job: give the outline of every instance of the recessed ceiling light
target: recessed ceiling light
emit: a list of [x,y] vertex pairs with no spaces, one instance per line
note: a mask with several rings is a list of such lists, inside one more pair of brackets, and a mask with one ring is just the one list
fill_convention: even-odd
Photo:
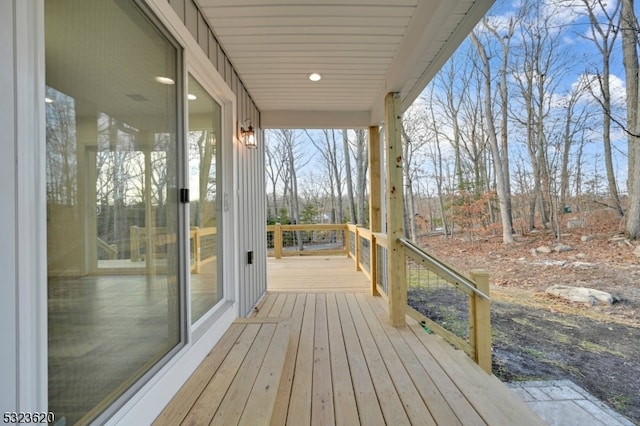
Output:
[[307,77],[312,81],[316,82],[320,80],[321,80],[322,76],[318,73],[312,73]]
[[158,82],[162,84],[168,85],[172,85],[175,84],[174,80],[168,77],[158,76],[156,76],[155,79]]
[[187,100],[196,100],[197,98],[197,96],[192,94],[188,94],[187,98],[189,99]]

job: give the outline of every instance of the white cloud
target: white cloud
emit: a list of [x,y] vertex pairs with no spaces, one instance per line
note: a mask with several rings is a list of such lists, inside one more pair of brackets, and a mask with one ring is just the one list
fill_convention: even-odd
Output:
[[[609,86],[611,97],[612,107],[617,108],[626,108],[626,87],[624,79],[621,78],[614,74],[610,74],[609,81]],[[599,77],[594,74],[581,74],[571,87],[576,88],[580,85],[588,87],[590,92],[593,97],[600,98],[600,88]]]

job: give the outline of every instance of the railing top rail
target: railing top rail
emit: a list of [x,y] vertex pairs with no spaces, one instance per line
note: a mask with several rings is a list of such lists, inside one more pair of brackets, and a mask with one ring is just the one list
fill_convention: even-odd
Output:
[[[282,224],[279,225],[281,230],[311,231],[316,230],[347,230],[347,224]],[[275,230],[276,225],[267,225],[267,230],[271,231]]]
[[403,238],[399,239],[399,241],[406,249],[423,261],[431,266],[447,278],[453,282],[463,286],[470,291],[487,300],[491,300],[489,296],[477,288],[474,282],[454,270],[434,257],[425,252],[419,247],[410,241]]

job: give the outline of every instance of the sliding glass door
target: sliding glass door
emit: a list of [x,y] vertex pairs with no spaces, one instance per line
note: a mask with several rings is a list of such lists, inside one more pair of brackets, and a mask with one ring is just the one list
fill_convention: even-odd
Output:
[[126,0],[47,0],[45,4],[47,112],[46,163],[47,205],[49,409],[68,424],[85,423],[97,418],[182,341],[181,269],[185,263],[183,221],[177,196],[180,183],[182,99],[181,53],[175,42],[135,2]]

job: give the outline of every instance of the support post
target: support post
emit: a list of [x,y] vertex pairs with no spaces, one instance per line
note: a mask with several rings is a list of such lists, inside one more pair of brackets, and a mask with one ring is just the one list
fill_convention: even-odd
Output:
[[[470,316],[470,341],[475,353],[475,362],[490,375],[492,370],[491,335],[490,301],[474,293],[470,298],[469,314]],[[476,283],[477,289],[489,296],[489,283],[488,272],[481,270],[474,270],[470,272],[471,279]]]
[[400,240],[404,235],[403,167],[403,154],[401,134],[402,117],[399,93],[388,93],[385,99],[386,179],[387,230],[388,236],[388,261],[389,314],[391,324],[396,327],[404,326],[406,322],[407,289],[406,284],[406,268],[405,259]]
[[274,257],[277,259],[281,259],[282,255],[282,246],[283,242],[281,225],[280,223],[276,223],[274,229]]

